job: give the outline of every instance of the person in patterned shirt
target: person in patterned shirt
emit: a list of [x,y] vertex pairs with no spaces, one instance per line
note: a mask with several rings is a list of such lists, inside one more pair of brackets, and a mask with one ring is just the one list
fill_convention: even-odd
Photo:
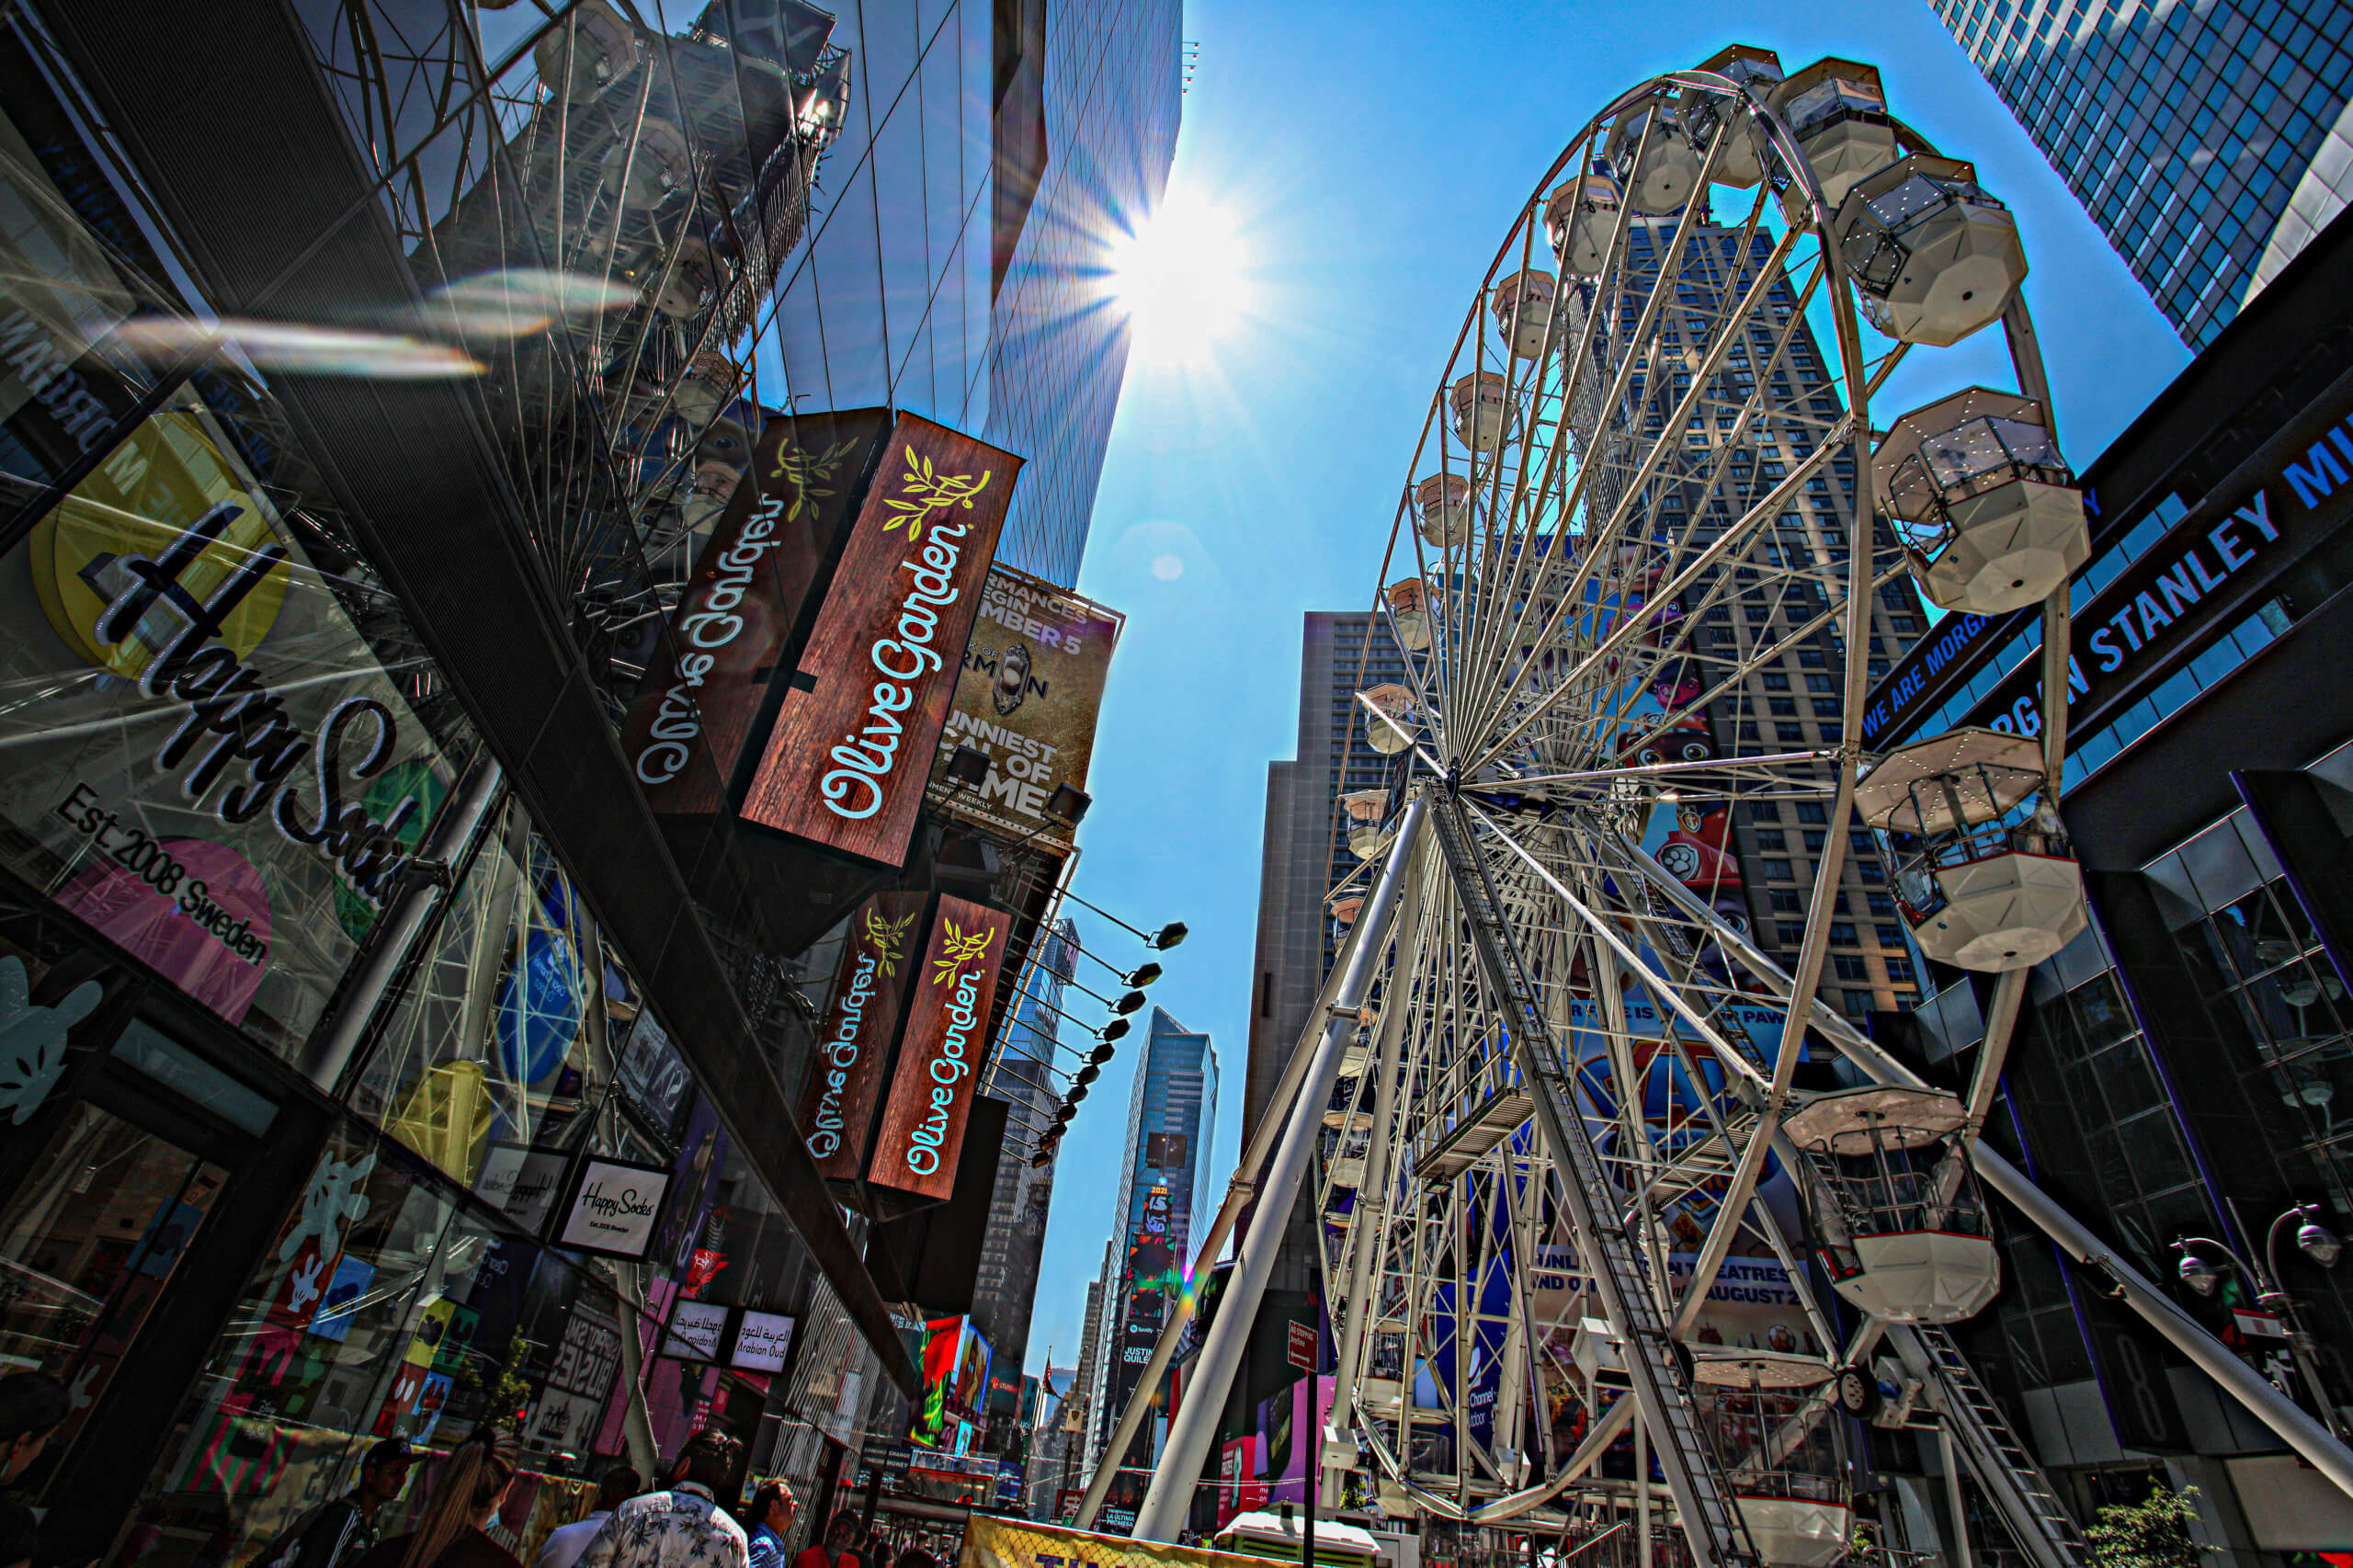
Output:
[[621,1502],[578,1560],[577,1568],[748,1568],[748,1547],[745,1530],[720,1506],[717,1498],[735,1485],[744,1449],[738,1438],[707,1426],[688,1436],[670,1469],[671,1490],[648,1494]]

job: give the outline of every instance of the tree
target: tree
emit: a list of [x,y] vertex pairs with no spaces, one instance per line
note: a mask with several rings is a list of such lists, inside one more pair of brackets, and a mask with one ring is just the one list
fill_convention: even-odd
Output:
[[2086,1533],[2086,1541],[2097,1568],[2201,1568],[2205,1554],[2217,1550],[2196,1542],[2189,1527],[2198,1518],[2196,1487],[2172,1490],[2154,1479],[2149,1495],[2142,1503],[2102,1505],[2097,1521]]

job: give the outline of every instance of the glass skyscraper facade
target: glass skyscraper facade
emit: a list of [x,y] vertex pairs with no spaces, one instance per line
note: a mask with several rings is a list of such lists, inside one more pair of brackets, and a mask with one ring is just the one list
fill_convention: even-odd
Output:
[[2337,0],[1930,0],[1936,11],[2190,347],[2202,348],[2343,205],[2353,189],[2353,128],[2341,123],[2353,81],[2353,10]]
[[882,2],[846,7],[833,35],[851,59],[851,99],[811,202],[810,238],[779,283],[773,348],[764,345],[761,369],[777,377],[777,403],[800,412],[889,404],[978,435],[1027,459],[998,551],[1004,562],[1068,586],[1075,578],[1128,351],[1128,328],[1107,287],[1111,244],[1157,206],[1173,157],[1181,102],[1179,0],[1105,0],[1080,6],[952,4],[938,6]]

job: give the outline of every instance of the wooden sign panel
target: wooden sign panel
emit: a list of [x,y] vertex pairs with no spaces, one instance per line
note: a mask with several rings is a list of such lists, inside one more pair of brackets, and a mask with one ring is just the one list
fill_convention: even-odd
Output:
[[959,898],[941,896],[919,972],[911,982],[914,994],[868,1176],[869,1183],[940,1199],[950,1197],[980,1067],[986,1051],[988,1025],[1012,916]]
[[864,1169],[867,1145],[913,967],[913,949],[923,937],[920,919],[929,894],[904,891],[881,892],[869,899],[855,916],[835,978],[834,992],[796,1120],[822,1176],[833,1180],[855,1180]]
[[749,471],[740,480],[696,563],[694,575],[624,726],[623,750],[654,810],[666,814],[708,814],[720,809],[806,598],[837,533],[847,502],[889,415],[885,409],[769,418],[761,431]]
[[916,416],[901,415],[892,433],[740,812],[742,819],[872,862],[902,866],[1021,460]]

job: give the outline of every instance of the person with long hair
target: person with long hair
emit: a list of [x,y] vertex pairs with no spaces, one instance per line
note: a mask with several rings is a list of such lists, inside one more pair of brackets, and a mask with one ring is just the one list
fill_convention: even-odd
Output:
[[359,1559],[354,1568],[522,1568],[518,1558],[484,1533],[483,1528],[503,1503],[517,1473],[520,1447],[513,1432],[486,1425],[478,1427],[455,1448],[432,1478],[430,1494],[410,1532],[382,1540]]

